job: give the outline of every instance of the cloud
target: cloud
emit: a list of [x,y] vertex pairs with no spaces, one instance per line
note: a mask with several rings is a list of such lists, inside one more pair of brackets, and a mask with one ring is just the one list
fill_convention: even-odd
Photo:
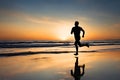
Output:
[[26,13],[15,11],[4,10],[0,10],[0,15],[8,16],[8,18],[13,17],[11,18],[16,18],[20,20],[29,22],[39,24],[45,24],[56,25],[61,24],[66,22],[63,20],[58,19],[54,17],[48,17],[44,16],[40,17],[36,17],[33,15],[28,14]]
[[8,17],[8,18],[12,19],[10,18],[14,19],[14,18],[24,22],[27,22],[37,24],[43,25],[56,26],[62,26],[66,25],[69,26],[73,26],[74,25],[74,21],[77,20],[81,23],[87,23],[91,21],[91,19],[87,17],[83,16],[77,16],[77,18],[73,18],[69,19],[65,18],[63,19],[55,17],[48,16],[44,16],[38,15],[42,17],[38,17],[34,14],[27,13],[11,10],[0,10],[0,17],[1,15],[1,14],[6,17],[7,15]]

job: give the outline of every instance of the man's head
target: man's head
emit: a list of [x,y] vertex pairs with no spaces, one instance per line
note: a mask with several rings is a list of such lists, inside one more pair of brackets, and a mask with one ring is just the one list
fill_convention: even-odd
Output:
[[78,26],[79,24],[79,22],[77,21],[75,21],[75,26]]

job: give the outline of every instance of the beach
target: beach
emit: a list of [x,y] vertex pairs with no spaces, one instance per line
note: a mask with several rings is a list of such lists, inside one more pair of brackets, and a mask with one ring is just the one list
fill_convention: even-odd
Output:
[[[120,46],[118,43],[113,45],[114,44],[106,44],[105,41],[103,46],[103,42],[98,45],[90,46],[90,48],[85,47],[79,48],[79,55],[77,56],[74,55],[75,51],[74,45],[69,45],[65,43],[64,42],[64,46],[59,45],[52,47],[38,47],[32,48],[34,47],[18,48],[0,48],[1,52],[0,59],[0,80],[120,80]],[[84,74],[79,76],[79,79],[75,79],[75,78],[76,77],[71,75],[71,70],[75,71],[75,66],[83,65],[85,63]],[[75,58],[78,58],[78,62],[77,64],[77,59]],[[82,74],[82,67],[81,69],[80,68]]]

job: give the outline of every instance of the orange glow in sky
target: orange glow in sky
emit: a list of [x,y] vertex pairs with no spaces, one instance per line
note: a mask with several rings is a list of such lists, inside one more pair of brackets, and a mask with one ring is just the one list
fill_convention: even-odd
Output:
[[[19,24],[16,22],[14,22],[0,23],[2,27],[1,26],[0,33],[1,31],[0,35],[0,39],[3,40],[60,40],[64,41],[69,40],[74,40],[73,33],[72,35],[70,34],[71,30],[71,29],[74,25],[74,21],[69,21],[71,20],[66,21],[58,20],[58,22],[51,21],[51,19],[47,20],[46,19],[39,22],[39,20],[33,20],[35,19],[31,20],[25,23],[21,23]],[[116,39],[120,37],[118,34],[118,32],[114,32],[117,30],[113,30],[112,28],[109,28],[112,33],[114,34],[112,34],[108,31],[107,31],[106,27],[103,31],[101,28],[93,28],[96,27],[91,25],[87,24],[89,25],[83,25],[86,23],[82,22],[81,21],[80,26],[82,26],[85,30],[86,32],[84,40],[88,40],[109,39],[114,39],[114,38]],[[33,22],[34,21],[36,22]],[[81,34],[82,36],[82,33]]]
[[[119,36],[120,28],[120,21],[119,17],[118,12],[113,11],[119,7],[115,6],[118,4],[108,3],[109,4],[115,5],[113,6],[107,5],[110,7],[114,7],[109,9],[113,9],[112,10],[107,9],[107,7],[97,2],[91,2],[90,10],[88,5],[89,1],[80,0],[74,1],[70,1],[70,3],[66,3],[66,1],[63,3],[54,1],[50,3],[46,1],[39,1],[37,2],[33,1],[29,2],[23,1],[20,2],[16,0],[15,2],[6,1],[2,1],[0,7],[0,40],[60,40],[64,41],[71,40],[69,41],[74,40],[74,39],[73,35],[70,34],[71,30],[71,29],[74,25],[75,20],[79,21],[80,25],[85,31],[86,32],[85,37],[83,40],[89,40],[116,39],[120,39],[120,34]],[[111,10],[114,15],[110,14],[110,12]],[[63,6],[62,6],[58,4],[62,4]],[[34,4],[32,3],[36,3],[36,5]],[[78,5],[78,3],[80,4],[82,5]],[[97,8],[101,8],[100,10]],[[72,4],[73,6],[70,5]],[[93,7],[91,6],[94,5]],[[8,4],[9,2],[9,6]]]

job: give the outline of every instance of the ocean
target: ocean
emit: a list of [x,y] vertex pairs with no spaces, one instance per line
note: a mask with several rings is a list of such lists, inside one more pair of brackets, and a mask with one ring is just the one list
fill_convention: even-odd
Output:
[[[53,54],[64,53],[68,53],[72,52],[75,53],[75,51],[74,42],[62,41],[63,42],[59,41],[0,41],[0,56],[10,56],[25,55],[40,54],[48,53],[51,54],[49,53]],[[89,43],[90,47],[91,48],[83,47],[85,48],[81,47],[79,48],[79,52],[88,52],[86,53],[90,52],[94,52],[107,51],[116,50],[120,50],[120,40],[97,40],[95,41],[83,41],[80,43]]]

